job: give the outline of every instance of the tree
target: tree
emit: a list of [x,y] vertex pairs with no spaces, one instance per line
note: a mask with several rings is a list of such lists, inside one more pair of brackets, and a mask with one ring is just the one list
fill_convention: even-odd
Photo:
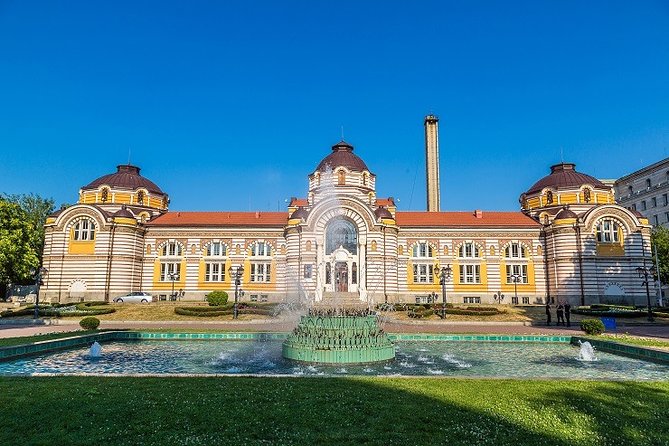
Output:
[[25,212],[27,221],[31,227],[30,245],[41,261],[44,244],[44,235],[45,233],[44,226],[46,219],[54,210],[54,200],[42,198],[38,195],[32,193],[30,194],[23,194],[9,195],[0,197],[9,202],[16,204]]
[[17,204],[7,201],[0,196],[0,284],[17,283],[29,283],[33,280],[32,273],[40,264],[40,259],[37,252],[34,248],[35,238],[35,231],[27,213]]
[[[669,228],[661,226],[655,226],[651,234],[651,244],[653,248],[653,254],[657,249],[657,255],[658,255],[660,279],[663,284],[669,283]],[[654,254],[651,262],[655,263]]]

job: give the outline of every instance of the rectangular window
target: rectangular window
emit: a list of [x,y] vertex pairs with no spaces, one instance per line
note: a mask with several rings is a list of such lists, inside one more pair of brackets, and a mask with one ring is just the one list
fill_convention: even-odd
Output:
[[530,301],[529,297],[522,297],[522,303],[528,305],[529,305]]
[[251,269],[250,282],[271,282],[271,276],[270,272],[271,266],[269,263],[251,263]]
[[527,265],[506,265],[506,284],[513,284],[514,280],[513,275],[517,275],[518,279],[517,283],[521,283],[524,284],[528,283],[527,270]]
[[256,294],[251,294],[250,297],[250,301],[253,302],[257,302],[258,300],[258,295]]
[[653,218],[654,225],[657,226],[659,225],[659,219],[658,215],[654,215]]
[[434,268],[432,264],[413,264],[414,275],[413,282],[416,283],[434,283],[434,273],[433,275]]
[[225,263],[206,263],[205,268],[205,282],[223,282],[225,279]]
[[463,297],[463,302],[466,304],[480,304],[481,302],[481,298],[479,297]]
[[641,200],[641,210],[645,210],[647,209],[646,202],[644,199],[642,202]]
[[306,279],[311,279],[312,277],[312,265],[310,264],[306,265],[304,265],[303,272],[303,277]]
[[653,207],[657,207],[657,199],[656,197],[652,197],[651,200],[651,206]]
[[180,280],[180,266],[181,266],[180,262],[165,262],[161,264],[161,270],[160,281],[165,282],[172,281],[173,279],[177,281]]
[[668,223],[669,221],[669,212],[666,212],[665,214],[665,218]]
[[480,265],[460,265],[460,284],[472,284],[481,283],[480,274]]
[[663,198],[662,203],[663,206],[665,206],[669,205],[669,198],[668,194],[664,193],[662,197]]

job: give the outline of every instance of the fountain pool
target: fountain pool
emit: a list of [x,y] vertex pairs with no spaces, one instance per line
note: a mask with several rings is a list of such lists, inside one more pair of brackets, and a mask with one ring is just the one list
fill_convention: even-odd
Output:
[[139,341],[104,341],[100,358],[90,358],[90,348],[86,347],[0,362],[0,375],[67,374],[156,374],[249,375],[332,376],[440,376],[512,378],[556,378],[614,380],[622,379],[641,380],[669,380],[669,366],[597,351],[597,361],[590,362],[579,360],[580,347],[564,343],[534,342],[417,341],[395,341],[396,358],[391,361],[372,364],[341,365],[312,365],[300,364],[282,357],[282,340],[259,341],[221,340],[196,341],[190,340],[166,340],[162,341],[143,340]]

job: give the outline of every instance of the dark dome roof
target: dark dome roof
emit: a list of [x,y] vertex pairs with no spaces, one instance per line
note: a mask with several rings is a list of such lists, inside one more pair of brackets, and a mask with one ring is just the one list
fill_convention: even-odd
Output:
[[135,218],[133,213],[124,206],[123,207],[113,214],[113,217]]
[[384,207],[378,207],[374,212],[375,215],[377,219],[385,218],[389,219],[393,219],[393,217],[391,213]]
[[353,146],[343,140],[331,147],[333,152],[330,154],[321,161],[315,170],[324,172],[327,168],[334,169],[338,167],[344,167],[352,171],[369,171],[369,170],[363,160],[353,153]]
[[567,207],[565,207],[555,216],[555,220],[564,219],[577,218],[578,216],[577,214],[572,211]]
[[581,173],[575,171],[575,164],[571,163],[562,163],[551,166],[551,173],[538,181],[527,191],[527,194],[538,192],[547,187],[557,189],[577,188],[583,185],[588,184],[595,188],[607,191],[611,189],[599,180],[591,176]]
[[308,217],[308,213],[304,208],[300,207],[298,207],[298,209],[293,212],[290,216],[289,219],[305,219]]
[[117,165],[117,172],[100,177],[81,189],[85,190],[90,189],[96,189],[103,185],[107,185],[113,188],[135,190],[141,188],[145,188],[151,193],[155,193],[165,195],[164,193],[156,184],[139,174],[141,168],[131,165]]

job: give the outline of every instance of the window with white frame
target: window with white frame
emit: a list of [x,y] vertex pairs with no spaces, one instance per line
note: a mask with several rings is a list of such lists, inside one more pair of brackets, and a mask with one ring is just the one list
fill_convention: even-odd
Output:
[[434,265],[430,262],[425,261],[433,257],[433,248],[429,243],[423,242],[419,242],[414,245],[412,251],[412,256],[416,259],[413,264],[413,283],[426,283],[424,284],[434,283]]
[[271,282],[271,263],[252,263],[250,266],[251,270],[250,279],[251,282]]
[[604,243],[615,243],[619,242],[619,226],[617,222],[611,219],[602,219],[597,223],[596,230],[596,236],[597,242]]
[[519,278],[516,283],[528,284],[527,265],[506,265],[506,284],[513,284],[514,282],[513,276],[515,275]]
[[161,256],[181,256],[182,254],[182,248],[180,244],[176,242],[169,242],[164,245],[163,246],[161,250]]
[[205,265],[205,282],[221,282],[225,281],[225,262],[207,262]]
[[459,265],[460,284],[476,284],[481,283],[480,270],[480,265]]
[[527,258],[527,252],[526,247],[519,243],[513,242],[508,245],[505,249],[505,258]]
[[262,256],[267,257],[271,256],[272,248],[270,244],[266,242],[257,242],[252,245],[251,250],[251,256]]
[[422,242],[414,245],[412,253],[413,257],[420,258],[433,257],[433,249],[428,243]]
[[74,229],[74,234],[73,236],[75,241],[91,241],[95,239],[95,226],[94,221],[90,219],[85,218],[80,220],[75,224]]
[[177,281],[180,280],[180,274],[181,266],[180,262],[161,262],[161,270],[160,280],[163,282],[168,282],[173,280]]
[[464,242],[459,248],[459,257],[464,258],[479,258],[479,249],[474,243],[470,242]]
[[227,249],[226,245],[220,242],[211,242],[207,247],[206,252],[206,256],[211,257],[223,257],[227,255]]
[[479,297],[469,297],[465,296],[464,298],[463,296],[463,303],[468,304],[480,304],[481,302],[481,298]]
[[413,283],[434,283],[434,266],[431,264],[413,264]]

